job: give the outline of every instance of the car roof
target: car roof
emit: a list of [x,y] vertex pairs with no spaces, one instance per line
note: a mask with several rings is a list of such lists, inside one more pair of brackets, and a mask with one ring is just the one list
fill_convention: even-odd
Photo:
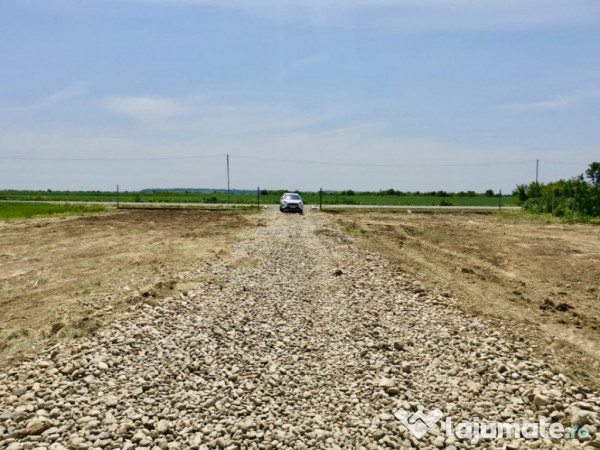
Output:
[[287,192],[283,194],[282,195],[282,196],[291,195],[301,195],[297,193],[293,193]]

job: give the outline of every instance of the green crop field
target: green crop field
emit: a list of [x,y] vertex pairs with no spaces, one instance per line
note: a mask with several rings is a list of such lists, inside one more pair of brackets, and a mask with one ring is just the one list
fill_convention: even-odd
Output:
[[[383,193],[363,193],[357,192],[352,194],[336,193],[323,193],[323,205],[356,205],[429,206],[498,206],[499,198],[495,196],[446,194],[442,195],[414,194],[391,195]],[[227,192],[215,192],[154,191],[155,192],[121,192],[118,199],[122,202],[165,203],[228,203]],[[115,202],[117,198],[115,192],[43,191],[22,191],[6,190],[0,192],[0,200],[19,201],[64,201]],[[230,203],[247,204],[257,204],[257,194],[236,192],[231,194]],[[278,204],[281,192],[269,191],[260,195],[260,204]],[[301,193],[305,204],[319,204],[319,193]],[[502,206],[515,206],[515,196],[502,196]]]
[[[323,204],[338,205],[359,205],[390,206],[480,206],[498,206],[499,202],[499,197],[491,197],[479,196],[475,197],[461,196],[452,196],[442,197],[427,195],[405,195],[401,196],[391,195],[362,195],[358,194],[352,195],[330,194],[323,196]],[[312,204],[319,204],[319,194],[303,194],[302,196],[305,203]],[[502,197],[502,206],[515,206],[515,198],[511,196]],[[279,197],[278,196],[273,203],[279,203]]]
[[74,215],[103,211],[106,208],[102,205],[82,205],[31,203],[3,202],[0,205],[0,220],[22,219],[40,217]]

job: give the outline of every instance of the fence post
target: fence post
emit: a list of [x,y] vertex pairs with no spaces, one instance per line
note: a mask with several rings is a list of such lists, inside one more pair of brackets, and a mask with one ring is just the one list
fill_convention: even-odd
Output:
[[260,187],[257,187],[257,209],[261,210],[260,209]]
[[117,194],[116,192],[117,200],[117,209],[119,209],[119,186],[117,183]]
[[500,188],[499,193],[499,211],[501,211],[502,205],[502,192]]
[[227,154],[227,202],[230,203],[230,178],[229,159],[229,154]]
[[319,209],[321,212],[322,208],[322,188],[320,188],[319,195]]

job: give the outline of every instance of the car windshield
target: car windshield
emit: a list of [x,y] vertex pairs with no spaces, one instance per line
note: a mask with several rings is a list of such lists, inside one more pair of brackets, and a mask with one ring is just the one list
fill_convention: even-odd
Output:
[[286,200],[300,200],[300,196],[296,194],[291,194],[289,195],[285,195],[284,198]]

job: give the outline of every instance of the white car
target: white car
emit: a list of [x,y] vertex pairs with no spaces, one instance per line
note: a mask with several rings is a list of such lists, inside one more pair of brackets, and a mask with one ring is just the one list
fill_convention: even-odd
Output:
[[303,213],[303,202],[299,194],[295,193],[284,193],[280,200],[280,211],[285,212],[296,212]]

